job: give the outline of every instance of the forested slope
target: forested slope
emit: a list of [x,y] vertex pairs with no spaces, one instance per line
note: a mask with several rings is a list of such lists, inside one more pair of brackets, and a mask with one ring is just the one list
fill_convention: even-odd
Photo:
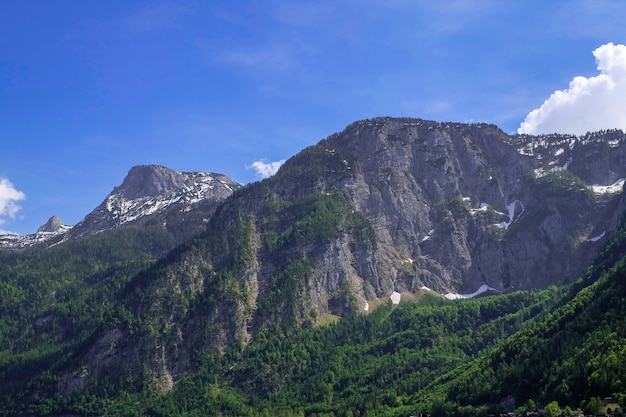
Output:
[[512,395],[517,404],[523,404],[530,400],[545,404],[552,401],[575,407],[586,403],[596,396],[602,397],[613,395],[619,398],[626,392],[626,261],[626,232],[623,226],[616,234],[612,242],[599,254],[594,263],[578,281],[571,287],[557,307],[546,315],[544,319],[529,323],[525,328],[508,339],[498,349],[482,358],[449,385],[447,396],[461,404],[477,404],[497,401]]
[[[38,378],[27,379],[42,369],[52,369],[76,353],[83,336],[46,342],[54,351],[33,349],[20,356],[11,356],[7,347],[2,355],[3,388],[1,394],[2,415],[215,415],[400,416],[426,412],[438,415],[484,415],[504,408],[523,410],[526,404],[544,404],[555,400],[564,405],[587,406],[591,399],[611,395],[622,399],[626,339],[625,276],[626,231],[622,228],[581,279],[568,286],[526,291],[467,300],[450,301],[427,292],[419,294],[420,302],[381,305],[370,314],[351,314],[335,323],[319,327],[306,327],[271,325],[259,331],[249,345],[232,347],[223,354],[197,356],[194,372],[182,378],[172,391],[164,394],[150,389],[139,390],[102,378],[95,388],[64,395],[37,397],[38,388],[51,374],[45,372]],[[103,317],[82,317],[96,326],[119,319],[120,310]],[[65,306],[71,311],[74,305],[84,305],[86,301],[79,296]],[[47,334],[24,324],[26,334]],[[104,282],[113,283],[113,273]]]

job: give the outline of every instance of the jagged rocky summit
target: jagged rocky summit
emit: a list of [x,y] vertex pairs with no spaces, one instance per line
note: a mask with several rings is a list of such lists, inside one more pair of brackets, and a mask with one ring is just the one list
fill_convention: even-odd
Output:
[[37,230],[37,233],[56,233],[65,229],[69,226],[64,225],[60,218],[56,215],[51,217],[48,221]]
[[180,172],[158,165],[143,165],[132,167],[122,184],[114,189],[99,206],[90,213],[70,231],[69,236],[75,238],[89,235],[141,220],[172,207],[177,207],[183,210],[190,210],[195,205],[206,200],[214,202],[222,200],[232,194],[240,185],[228,177],[220,174],[199,172]]
[[9,249],[21,249],[44,244],[55,244],[62,240],[81,238],[121,226],[141,221],[171,209],[192,210],[194,206],[205,203],[215,203],[227,197],[242,186],[223,174],[199,172],[180,172],[158,165],[142,165],[131,168],[121,185],[114,188],[104,201],[75,226],[65,226],[57,216],[53,216],[34,234],[23,236],[10,235],[0,236],[0,248]]

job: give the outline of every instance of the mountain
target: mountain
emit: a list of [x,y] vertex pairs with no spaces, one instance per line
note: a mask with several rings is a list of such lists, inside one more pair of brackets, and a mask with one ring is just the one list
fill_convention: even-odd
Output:
[[34,247],[41,245],[51,244],[56,243],[61,240],[71,227],[64,224],[58,216],[52,216],[45,224],[38,228],[36,233],[23,236],[12,234],[6,234],[0,235],[0,250],[16,250]]
[[58,233],[64,231],[68,228],[61,220],[58,216],[53,216],[43,225],[37,230],[37,233]]
[[194,207],[201,203],[211,202],[216,203],[231,195],[234,190],[238,189],[241,185],[224,175],[212,173],[192,172],[178,172],[162,166],[151,165],[133,167],[120,186],[115,188],[98,207],[91,212],[68,233],[70,238],[77,238],[87,236],[124,225],[144,220],[158,213],[174,208],[185,212],[192,211]]
[[[510,289],[540,287],[574,278],[588,265],[595,250],[590,240],[614,229],[623,208],[622,187],[616,187],[616,194],[595,192],[586,185],[608,185],[626,177],[624,161],[624,134],[609,140],[600,135],[593,138],[567,138],[567,146],[547,146],[539,152],[540,143],[553,143],[552,138],[509,137],[493,125],[441,124],[416,120],[376,119],[352,124],[343,132],[324,141],[310,151],[315,153],[334,152],[346,163],[349,174],[341,178],[322,179],[323,187],[341,189],[373,225],[379,250],[372,253],[378,264],[390,265],[382,270],[373,270],[367,281],[384,290],[411,291],[423,285],[441,292],[473,292],[484,283],[503,292]],[[535,153],[523,152],[530,147]]]
[[[157,166],[136,167],[85,220],[41,246],[22,251],[0,252],[2,285],[0,361],[7,410],[40,399],[41,408],[53,403],[61,415],[60,398],[74,398],[74,406],[89,396],[108,398],[110,389],[143,397],[147,393],[181,395],[192,385],[207,387],[206,380],[219,381],[201,397],[254,403],[255,395],[285,401],[279,394],[303,386],[305,401],[328,401],[333,391],[357,382],[351,375],[340,378],[314,373],[325,366],[322,353],[308,350],[307,343],[322,350],[318,337],[336,341],[354,329],[336,361],[397,352],[411,357],[413,374],[425,366],[427,379],[462,370],[456,368],[492,348],[561,301],[564,286],[573,284],[616,233],[625,207],[624,192],[626,137],[622,131],[597,132],[580,137],[563,135],[509,136],[493,125],[430,122],[419,119],[378,118],[358,122],[291,157],[271,178],[241,187],[215,174],[181,173]],[[420,390],[425,383],[415,378],[393,388],[409,403],[409,390]],[[501,295],[468,300],[464,307],[447,307],[445,299],[484,296],[485,291]],[[342,328],[331,336],[313,332],[341,318]],[[414,311],[402,302],[423,300],[434,309]],[[369,368],[362,374],[388,383],[396,373],[377,374]],[[415,351],[436,355],[421,361],[411,356]],[[396,355],[393,366],[402,366],[410,358]],[[221,388],[230,386],[238,393],[232,398]],[[354,392],[345,398],[362,398]]]
[[[615,176],[626,177],[624,165],[605,163],[597,149],[610,149],[612,153],[624,153],[624,135],[608,140],[600,133],[592,138],[567,137],[567,148],[585,157],[584,167],[596,167],[612,174],[594,189],[566,165],[576,167],[575,157],[562,148],[545,146],[531,156],[525,149],[539,150],[547,138],[511,137],[492,125],[443,124],[411,119],[382,119],[358,122],[289,159],[274,177],[243,187],[221,203],[202,234],[130,282],[124,297],[125,308],[148,328],[130,333],[125,324],[115,329],[116,342],[129,347],[124,354],[151,370],[148,377],[167,390],[193,365],[189,355],[200,342],[208,352],[223,352],[234,346],[247,346],[258,330],[277,322],[302,325],[318,324],[334,316],[364,311],[398,293],[409,299],[427,288],[443,294],[470,294],[485,285],[499,292],[542,287],[574,280],[588,265],[616,227],[625,204],[621,187],[609,187]],[[97,373],[112,370],[98,361],[100,338],[81,360]],[[147,343],[163,347],[160,355],[147,357],[142,349]],[[168,293],[167,302],[153,302],[161,298]],[[100,336],[109,341],[110,331]]]
[[[296,305],[285,299],[282,309],[305,321],[314,310],[317,322],[326,314],[344,315],[348,310],[366,310],[369,305],[394,293],[415,293],[425,287],[443,294],[472,294],[484,286],[500,292],[541,287],[574,280],[588,265],[615,228],[624,209],[623,179],[626,175],[624,136],[619,130],[578,137],[552,135],[543,137],[508,136],[495,126],[428,122],[416,119],[382,118],[358,122],[289,159],[275,176],[242,189],[226,200],[209,225],[210,236],[241,232],[240,241],[232,245],[224,235],[219,256],[206,252],[205,261],[219,270],[225,259],[241,261],[233,279],[252,289],[250,302],[255,314],[240,328],[254,328],[261,315],[264,296],[273,293],[282,278],[300,299]],[[245,241],[245,258],[232,251],[241,249]]]
[[58,217],[54,216],[34,234],[24,236],[8,235],[0,236],[0,249],[22,249],[40,245],[56,244],[64,240],[81,238],[129,224],[146,220],[173,210],[188,212],[200,205],[210,206],[209,212],[215,208],[216,203],[228,196],[241,185],[224,175],[212,173],[192,172],[179,172],[159,165],[144,165],[131,168],[122,184],[113,190],[104,201],[75,226],[64,226]]

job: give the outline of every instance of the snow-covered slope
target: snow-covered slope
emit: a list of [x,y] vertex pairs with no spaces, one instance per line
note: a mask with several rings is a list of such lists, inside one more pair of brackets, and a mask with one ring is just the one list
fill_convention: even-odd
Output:
[[[607,130],[598,132],[590,132],[582,136],[562,134],[553,134],[536,136],[524,135],[509,136],[509,143],[515,147],[520,154],[535,157],[541,165],[534,171],[536,175],[540,177],[554,171],[565,170],[571,171],[583,179],[588,184],[594,186],[594,191],[599,192],[595,187],[616,185],[612,188],[599,190],[602,191],[621,192],[621,184],[617,184],[624,179],[623,174],[626,163],[626,133],[620,130]],[[601,164],[596,163],[601,160]]]
[[25,235],[10,234],[0,235],[0,249],[11,249],[15,250],[28,248],[42,244],[52,245],[60,241],[71,228],[71,226],[63,225],[54,231],[47,231],[39,229],[36,233]]
[[240,185],[228,177],[220,174],[200,172],[180,172],[158,165],[140,165],[132,168],[121,185],[117,187],[106,197],[104,201],[75,226],[66,226],[55,216],[51,219],[35,233],[23,236],[13,235],[0,235],[0,249],[21,249],[43,244],[50,245],[63,240],[80,238],[128,224],[144,220],[170,209],[188,211],[200,203],[210,201],[217,202],[231,195]]
[[89,214],[67,234],[74,238],[89,235],[141,220],[175,206],[184,211],[189,210],[195,205],[202,201],[208,200],[219,201],[231,195],[240,185],[228,177],[220,174],[199,172],[179,172],[159,165],[143,165],[132,168],[121,185],[115,188],[97,208]]

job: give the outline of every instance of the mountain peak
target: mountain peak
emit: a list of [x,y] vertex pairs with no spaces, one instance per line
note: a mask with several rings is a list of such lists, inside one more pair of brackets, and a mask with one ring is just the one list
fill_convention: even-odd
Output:
[[[131,168],[121,185],[115,187],[103,202],[74,226],[66,226],[58,216],[53,216],[33,234],[24,236],[12,235],[3,235],[0,239],[0,250],[5,249],[11,250],[28,248],[48,242],[54,237],[55,241],[80,238],[152,217],[157,214],[177,208],[183,212],[203,204],[205,210],[212,210],[217,203],[231,195],[241,185],[225,175],[205,172],[181,172],[159,165],[152,165],[139,165]],[[189,226],[190,231],[195,226]]]
[[131,168],[120,186],[115,187],[100,205],[73,228],[71,237],[79,237],[96,233],[140,220],[176,206],[188,208],[203,201],[219,201],[231,195],[240,185],[225,175],[206,172],[181,172],[159,165],[139,165]]
[[54,215],[43,225],[37,230],[37,233],[54,233],[59,231],[67,227],[64,224],[58,216]]
[[119,193],[125,200],[132,200],[145,197],[163,196],[178,190],[185,185],[185,176],[179,172],[160,165],[139,165],[131,168],[128,173],[122,184],[113,191]]

